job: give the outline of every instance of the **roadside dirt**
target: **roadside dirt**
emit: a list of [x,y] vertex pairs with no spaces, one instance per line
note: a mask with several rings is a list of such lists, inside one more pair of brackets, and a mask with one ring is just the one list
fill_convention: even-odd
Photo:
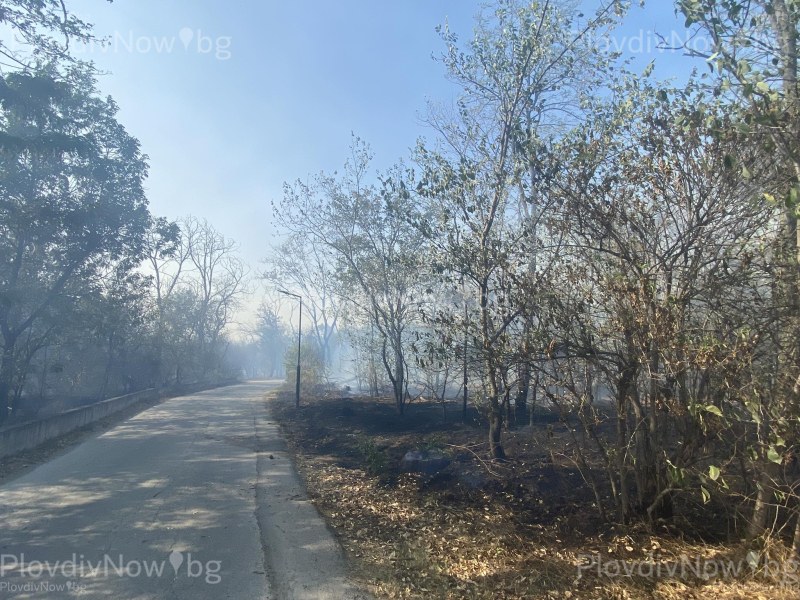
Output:
[[[526,426],[506,433],[504,446],[512,459],[503,464],[486,463],[485,429],[478,415],[471,414],[469,423],[462,423],[456,406],[449,407],[446,421],[440,404],[413,404],[402,418],[397,416],[391,401],[362,398],[327,398],[304,403],[298,411],[289,398],[272,398],[272,414],[280,423],[312,500],[338,537],[352,563],[378,598],[471,598],[702,599],[786,599],[800,597],[800,581],[796,573],[779,577],[754,574],[735,545],[724,538],[725,523],[694,521],[691,498],[680,508],[686,518],[663,523],[658,531],[611,525],[599,518],[592,495],[563,449],[569,447],[569,433],[553,413],[539,412],[532,427]],[[407,450],[437,448],[450,455],[450,466],[435,475],[401,472],[400,461]],[[739,569],[737,576],[722,573],[725,564]]]
[[334,536],[307,495],[277,423],[270,415],[270,408],[267,404],[265,412],[256,422],[258,482],[256,487],[257,507],[256,511],[272,594],[282,600],[372,600],[362,589],[361,578],[349,568],[349,564]]

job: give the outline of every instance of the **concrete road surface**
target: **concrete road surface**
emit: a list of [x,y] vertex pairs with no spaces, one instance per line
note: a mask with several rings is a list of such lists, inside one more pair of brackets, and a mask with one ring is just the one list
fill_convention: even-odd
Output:
[[349,585],[341,551],[301,488],[275,424],[270,421],[261,399],[276,382],[253,382],[169,400],[76,447],[19,478],[0,485],[0,598],[225,599],[327,599],[366,598]]

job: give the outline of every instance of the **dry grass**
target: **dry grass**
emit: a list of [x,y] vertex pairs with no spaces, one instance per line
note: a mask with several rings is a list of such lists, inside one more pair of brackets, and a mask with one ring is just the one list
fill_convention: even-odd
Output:
[[[545,442],[561,443],[552,428],[541,427],[541,440],[527,430],[510,435],[507,443],[517,460],[488,472],[475,454],[452,446],[480,448],[484,429],[458,423],[441,423],[437,407],[415,407],[402,421],[392,415],[390,406],[360,399],[321,400],[297,411],[287,403],[272,401],[272,412],[284,428],[311,497],[331,525],[361,575],[380,598],[416,598],[501,599],[524,598],[647,599],[709,598],[786,599],[800,597],[800,577],[790,574],[781,579],[790,586],[781,586],[778,578],[755,574],[733,545],[703,543],[692,531],[668,530],[655,535],[642,528],[620,528],[600,523],[580,478],[566,465],[554,463]],[[446,471],[433,477],[397,471],[398,460],[409,447],[433,446],[450,447],[454,461]],[[742,569],[738,577],[712,573],[714,566],[731,559]],[[385,464],[380,473],[369,474],[374,463]],[[706,567],[711,578],[697,577]]]

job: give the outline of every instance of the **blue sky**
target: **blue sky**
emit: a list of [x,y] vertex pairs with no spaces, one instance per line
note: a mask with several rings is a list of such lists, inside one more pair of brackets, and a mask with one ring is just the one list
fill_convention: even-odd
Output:
[[[119,101],[121,122],[139,139],[150,158],[149,196],[153,213],[175,218],[189,213],[208,218],[223,233],[238,240],[247,259],[254,263],[265,254],[272,235],[269,201],[280,197],[283,182],[339,167],[345,159],[352,131],[369,141],[375,149],[377,163],[387,165],[406,154],[424,131],[419,122],[427,98],[448,99],[453,95],[431,55],[440,45],[434,26],[448,18],[452,26],[469,31],[476,3],[461,1],[356,2],[267,1],[234,3],[178,1],[118,0],[108,6],[99,0],[74,0],[72,10],[95,23],[98,34],[111,36],[110,48],[79,49],[78,56],[92,58],[100,68],[111,72],[101,78],[101,89]],[[200,52],[229,44],[230,59],[219,60],[214,52]],[[182,28],[194,32],[185,50],[178,36]],[[172,52],[165,51],[173,38]]]
[[[340,167],[346,157],[352,131],[372,144],[378,167],[384,168],[408,154],[418,137],[432,135],[422,122],[427,100],[450,103],[456,94],[445,78],[442,66],[431,58],[444,48],[434,28],[445,21],[464,39],[470,37],[478,0],[243,0],[239,2],[165,0],[72,0],[68,4],[76,14],[96,24],[97,35],[110,37],[108,48],[74,48],[79,57],[93,60],[106,74],[100,78],[100,90],[113,96],[120,105],[120,120],[141,142],[151,164],[148,192],[153,214],[175,218],[190,214],[210,220],[218,230],[240,242],[243,255],[254,269],[277,234],[271,223],[270,201],[281,196],[283,183]],[[636,6],[611,42],[635,57],[639,69],[655,58],[658,77],[685,73],[693,62],[676,54],[656,51],[653,30],[668,35],[685,35],[669,1],[651,0],[643,10]]]

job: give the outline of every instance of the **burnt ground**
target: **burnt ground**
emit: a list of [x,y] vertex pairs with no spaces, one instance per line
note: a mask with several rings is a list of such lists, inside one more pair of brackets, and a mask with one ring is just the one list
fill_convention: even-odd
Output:
[[[358,397],[314,399],[295,410],[291,393],[267,397],[274,418],[281,424],[311,496],[364,579],[370,583],[377,598],[597,598],[605,599],[730,598],[800,598],[800,578],[793,574],[754,574],[738,545],[732,523],[710,518],[697,493],[677,498],[677,517],[650,531],[642,525],[620,526],[599,517],[593,494],[573,460],[572,449],[579,431],[570,431],[555,414],[537,407],[533,426],[519,426],[504,433],[504,447],[510,459],[503,463],[486,462],[486,425],[474,409],[464,423],[458,405],[449,404],[444,418],[441,404],[415,402],[400,418],[390,400]],[[401,458],[410,450],[442,450],[451,463],[438,474],[409,473],[401,470]],[[723,565],[739,570],[737,574],[722,574]]]

